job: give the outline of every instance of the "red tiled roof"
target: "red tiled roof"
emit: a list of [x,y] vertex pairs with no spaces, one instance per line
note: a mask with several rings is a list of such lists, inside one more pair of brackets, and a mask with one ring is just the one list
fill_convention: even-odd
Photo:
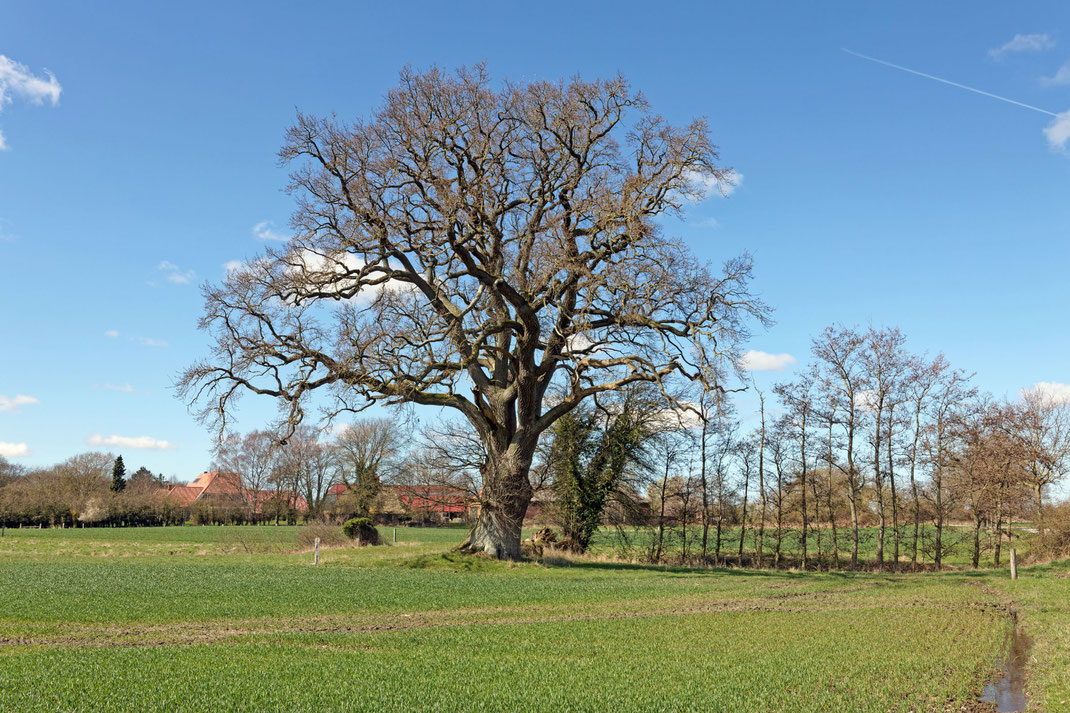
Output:
[[202,488],[187,486],[168,486],[162,490],[164,496],[170,499],[180,507],[185,507],[193,503],[202,492]]
[[303,497],[282,491],[266,490],[255,491],[247,490],[243,492],[238,474],[215,471],[201,473],[187,486],[166,486],[159,491],[166,497],[172,498],[180,507],[187,507],[204,495],[231,496],[239,496],[253,506],[254,512],[260,513],[267,502],[276,497],[281,497],[292,501],[295,508],[300,512],[308,511],[307,503]]

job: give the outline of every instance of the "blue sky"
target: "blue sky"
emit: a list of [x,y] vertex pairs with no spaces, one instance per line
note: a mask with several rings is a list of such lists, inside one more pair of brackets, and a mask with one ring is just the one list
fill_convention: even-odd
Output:
[[[0,9],[0,216],[0,450],[28,465],[47,464],[95,446],[122,453],[129,465],[190,479],[208,464],[210,437],[170,389],[178,371],[206,352],[206,336],[194,328],[202,307],[198,284],[223,277],[225,262],[249,258],[286,230],[291,204],[275,154],[296,110],[356,117],[377,104],[404,65],[452,67],[484,61],[499,80],[625,74],[658,111],[679,122],[705,114],[725,161],[743,176],[733,195],[700,203],[670,227],[714,261],[748,249],[756,256],[756,289],[776,310],[777,325],[753,339],[753,349],[806,360],[810,337],[831,322],[901,325],[915,350],[944,351],[955,365],[977,372],[977,385],[1006,396],[1037,382],[1069,383],[1070,153],[1055,117],[845,54],[843,47],[1059,114],[1070,110],[1070,7],[1063,3],[658,3],[516,3],[257,3],[71,3],[15,1]],[[246,400],[240,427],[256,428],[272,417],[272,405]],[[791,372],[759,373],[767,385]]]

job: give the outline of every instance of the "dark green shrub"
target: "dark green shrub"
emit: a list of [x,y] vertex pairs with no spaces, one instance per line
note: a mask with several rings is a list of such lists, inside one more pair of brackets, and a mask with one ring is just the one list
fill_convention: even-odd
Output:
[[379,545],[381,542],[378,531],[374,526],[371,519],[363,517],[349,519],[344,523],[342,528],[345,535],[351,539],[356,540],[359,545]]

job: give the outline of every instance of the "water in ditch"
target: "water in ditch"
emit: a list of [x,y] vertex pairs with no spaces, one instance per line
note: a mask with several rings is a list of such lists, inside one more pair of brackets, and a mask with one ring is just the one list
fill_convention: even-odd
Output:
[[1027,710],[1028,699],[1025,693],[1025,672],[1029,658],[1029,652],[1032,646],[1032,639],[1016,626],[1011,633],[1009,650],[999,678],[988,685],[982,695],[982,701],[996,704],[995,710],[999,713],[1010,713]]

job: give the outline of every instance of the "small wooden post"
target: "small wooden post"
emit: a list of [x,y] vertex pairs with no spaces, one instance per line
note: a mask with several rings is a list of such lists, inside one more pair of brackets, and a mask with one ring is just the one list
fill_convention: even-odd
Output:
[[1017,566],[1016,551],[1013,547],[1010,552],[1010,565],[1011,579],[1016,581],[1018,577]]
[[318,565],[319,559],[319,554],[320,538],[316,536],[314,543],[314,565]]
[[397,530],[396,526],[394,527],[393,528],[393,543],[395,543],[396,545],[397,539]]

